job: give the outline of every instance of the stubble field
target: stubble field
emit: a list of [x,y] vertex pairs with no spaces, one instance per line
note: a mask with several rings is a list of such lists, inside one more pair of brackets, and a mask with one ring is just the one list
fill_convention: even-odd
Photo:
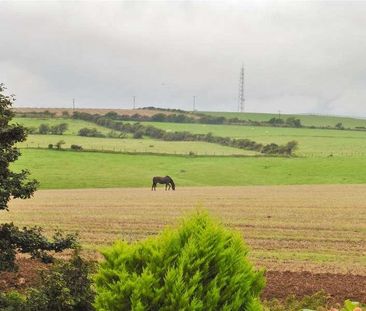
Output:
[[38,191],[33,199],[25,201],[15,200],[11,202],[10,211],[0,214],[0,222],[12,221],[19,226],[41,225],[50,235],[56,227],[69,232],[79,231],[82,244],[89,255],[94,256],[101,247],[112,243],[115,239],[137,240],[159,233],[166,225],[175,224],[181,216],[191,213],[198,209],[206,209],[224,223],[242,233],[251,250],[250,256],[257,266],[265,267],[269,270],[309,271],[313,273],[325,272],[336,273],[349,273],[366,276],[366,216],[365,199],[366,185],[320,185],[315,186],[259,186],[237,187],[187,187],[179,188],[175,191],[164,191],[161,187],[154,193],[148,188],[133,188],[62,190],[46,190]]

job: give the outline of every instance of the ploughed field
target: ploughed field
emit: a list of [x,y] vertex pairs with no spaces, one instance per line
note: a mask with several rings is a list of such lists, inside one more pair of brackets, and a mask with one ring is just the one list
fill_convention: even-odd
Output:
[[95,250],[112,243],[116,239],[136,240],[157,234],[167,225],[174,225],[181,216],[202,208],[209,210],[211,214],[218,217],[226,224],[242,233],[251,250],[250,256],[257,266],[263,266],[270,270],[308,271],[312,272],[349,273],[366,276],[366,204],[365,199],[366,185],[318,185],[314,186],[259,186],[237,187],[178,187],[176,191],[164,191],[161,185],[155,193],[148,188],[83,189],[75,190],[41,190],[36,193],[34,198],[29,200],[15,200],[11,202],[10,211],[0,214],[0,222],[12,221],[19,226],[38,225],[44,227],[50,235],[56,227],[68,232],[79,232],[82,245],[92,257]]

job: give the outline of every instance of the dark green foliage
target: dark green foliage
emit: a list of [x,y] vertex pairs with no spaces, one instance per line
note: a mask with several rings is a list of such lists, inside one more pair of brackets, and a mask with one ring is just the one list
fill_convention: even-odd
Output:
[[39,129],[38,130],[39,134],[43,134],[45,135],[49,133],[50,131],[50,126],[47,124],[42,123],[42,124],[39,125]]
[[[73,117],[82,119],[83,120],[95,122],[97,124],[117,131],[121,131],[127,133],[132,133],[134,138],[142,138],[144,135],[155,139],[159,139],[167,141],[204,141],[237,148],[256,151],[266,154],[291,155],[294,148],[290,153],[285,150],[289,149],[287,145],[281,145],[271,144],[264,146],[261,144],[248,139],[233,139],[229,137],[225,137],[215,136],[211,133],[205,134],[195,134],[185,131],[177,132],[179,131],[171,132],[167,131],[151,126],[152,125],[147,126],[137,123],[132,124],[114,120],[106,117],[109,114],[102,116],[96,114],[92,115],[87,113],[74,113]],[[86,132],[83,135],[87,136],[90,129],[80,129],[79,134],[80,136],[80,131]]]
[[92,303],[94,299],[94,293],[91,287],[92,283],[88,275],[93,271],[93,265],[85,261],[76,253],[69,262],[62,262],[57,264],[49,271],[43,272],[41,276],[42,284],[39,288],[33,289],[29,292],[25,305],[24,310],[29,311],[89,311],[94,310]]
[[290,117],[286,119],[286,125],[288,125],[290,127],[294,127],[298,128],[302,127],[301,120],[299,119],[297,119],[293,117]]
[[74,254],[73,258],[69,261],[56,263],[50,270],[41,271],[41,284],[39,287],[30,289],[24,296],[16,292],[0,293],[0,310],[5,311],[90,311],[94,310],[92,303],[94,300],[94,293],[91,286],[92,282],[89,276],[94,270],[95,265],[83,260],[78,254]]
[[139,139],[143,138],[143,134],[144,134],[142,130],[140,130],[136,131],[133,135],[134,140],[135,139]]
[[70,146],[71,149],[75,151],[81,151],[83,149],[82,146],[73,144],[73,145]]
[[103,253],[105,260],[101,265],[95,278],[96,294],[95,306],[97,310],[106,310],[110,311],[119,310],[245,310],[249,311],[262,310],[258,297],[264,285],[263,272],[256,272],[247,258],[248,251],[240,235],[224,228],[219,224],[213,222],[206,214],[199,214],[184,222],[179,229],[166,230],[160,236],[132,244],[124,242],[118,242]]
[[298,142],[296,141],[291,141],[284,145],[278,145],[273,143],[266,145],[262,148],[261,152],[267,154],[277,154],[282,155],[291,156],[298,146]]
[[62,147],[63,144],[64,146],[65,142],[64,140],[59,140],[61,141],[58,141],[55,145],[58,150],[60,150]]
[[22,295],[15,291],[11,291],[11,292],[4,293],[0,293],[0,310],[3,311],[24,311],[25,305],[25,296]]
[[11,109],[14,100],[14,96],[7,96],[3,94],[4,90],[4,85],[0,83],[0,210],[8,209],[8,203],[11,197],[25,199],[31,197],[38,186],[38,182],[35,180],[28,180],[29,173],[26,169],[16,173],[9,170],[10,163],[16,161],[20,155],[19,151],[16,147],[12,147],[17,143],[26,140],[26,129],[18,124],[9,124],[14,115]]
[[342,130],[344,130],[345,129],[342,123],[340,122],[336,124],[335,127],[336,128]]
[[42,233],[42,229],[39,227],[35,227],[19,229],[12,223],[0,225],[0,271],[16,269],[15,262],[15,257],[17,252],[30,254],[34,258],[38,258],[47,263],[52,262],[53,258],[48,252],[51,251],[58,252],[62,252],[63,250],[77,247],[76,235],[70,234],[64,236],[60,231],[56,231],[53,237],[53,241],[49,241]]
[[42,124],[39,125],[38,132],[40,134],[44,134],[44,135],[48,134],[59,135],[63,135],[66,130],[68,129],[68,125],[67,123],[63,123],[52,126],[50,126],[47,124],[42,123]]
[[97,130],[98,129],[92,128],[83,128],[79,130],[78,134],[79,136],[94,137],[104,137],[106,136]]

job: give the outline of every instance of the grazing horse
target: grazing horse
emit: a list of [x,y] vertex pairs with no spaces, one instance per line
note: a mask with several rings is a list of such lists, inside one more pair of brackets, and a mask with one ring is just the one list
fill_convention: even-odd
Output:
[[152,185],[152,190],[156,190],[156,186],[158,182],[160,184],[165,184],[165,190],[172,188],[174,191],[175,189],[175,184],[173,180],[170,176],[160,177],[156,177],[158,176],[154,177],[153,176]]

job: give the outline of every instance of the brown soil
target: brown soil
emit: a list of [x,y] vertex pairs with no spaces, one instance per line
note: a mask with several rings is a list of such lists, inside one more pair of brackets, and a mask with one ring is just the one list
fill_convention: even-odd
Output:
[[366,276],[347,274],[339,274],[323,273],[315,274],[308,272],[290,272],[268,271],[266,274],[267,284],[262,296],[262,298],[267,300],[275,298],[282,300],[291,295],[301,298],[307,295],[311,295],[322,290],[326,292],[329,296],[329,301],[334,302],[341,303],[347,299],[360,302],[366,302]]
[[[275,298],[282,300],[291,295],[295,295],[298,299],[307,295],[311,295],[322,290],[328,294],[331,302],[341,303],[347,299],[362,302],[366,302],[366,276],[362,276],[349,274],[342,274],[299,272],[293,272],[267,271],[266,276],[267,283],[261,299],[269,300]],[[4,272],[0,273],[0,291],[11,290],[23,290],[32,286],[36,286],[39,282],[39,271],[46,269],[47,266],[35,260],[25,259],[18,260],[19,272]]]
[[35,286],[39,283],[40,279],[39,275],[40,271],[47,269],[47,265],[44,264],[36,260],[27,259],[23,258],[16,261],[19,268],[17,272],[0,272],[0,292],[7,290],[17,290],[21,291],[31,286]]

